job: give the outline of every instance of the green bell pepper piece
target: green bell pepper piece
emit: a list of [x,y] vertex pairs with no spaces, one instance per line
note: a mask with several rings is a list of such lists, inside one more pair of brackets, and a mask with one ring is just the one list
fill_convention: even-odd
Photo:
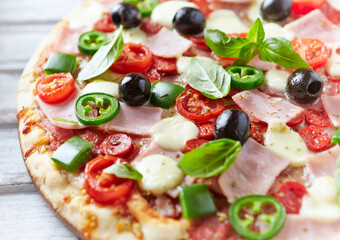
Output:
[[175,102],[177,97],[186,89],[178,85],[172,83],[166,82],[155,81],[152,85],[152,90],[151,94],[150,103],[154,106],[169,109]]
[[340,144],[340,129],[339,127],[332,137],[332,143],[335,144]]
[[62,53],[52,53],[49,58],[44,68],[45,73],[48,75],[55,73],[65,73],[69,72],[72,73],[75,67],[77,62],[76,60],[76,56]]
[[86,32],[80,35],[78,42],[78,48],[81,53],[88,55],[93,55],[97,52],[99,48],[107,43],[109,38],[108,37],[105,33],[98,31],[94,30],[92,31]]
[[229,74],[231,77],[231,86],[236,89],[243,90],[250,90],[255,89],[262,85],[264,81],[264,74],[262,70],[251,66],[231,66],[226,69],[226,70]]

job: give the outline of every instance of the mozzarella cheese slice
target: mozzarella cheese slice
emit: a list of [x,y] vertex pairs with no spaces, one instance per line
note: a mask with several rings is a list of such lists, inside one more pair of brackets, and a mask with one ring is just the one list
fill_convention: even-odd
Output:
[[78,28],[83,26],[87,26],[92,28],[92,25],[99,20],[100,20],[104,12],[106,11],[104,7],[99,3],[92,1],[93,2],[89,2],[85,3],[83,7],[79,8],[77,8],[70,14],[69,15],[67,19],[69,20],[69,27],[72,28]]
[[209,29],[216,29],[226,33],[226,34],[235,33],[241,33],[248,32],[249,28],[244,25],[240,19],[235,13],[234,11],[230,10],[219,10],[212,12],[209,16],[206,23],[206,28]]
[[132,43],[136,43],[137,44],[141,43],[146,39],[147,35],[138,27],[137,28],[127,29],[122,31],[123,39],[124,39],[124,43],[128,43],[128,42]]
[[118,90],[119,84],[118,84],[114,82],[99,80],[94,80],[85,86],[83,90],[84,94],[86,93],[90,93],[99,92],[106,93],[113,96],[117,98],[119,98],[119,95]]
[[274,68],[270,70],[265,74],[265,79],[264,83],[269,87],[276,90],[284,92],[286,88],[287,82],[290,74],[288,72]]
[[[182,74],[181,75],[185,74],[186,71],[193,57],[180,56],[177,60],[176,64],[178,73]],[[216,62],[211,59],[211,58],[199,56],[198,56],[194,58],[201,59],[213,62]]]
[[273,23],[266,23],[263,25],[265,32],[265,38],[277,37],[281,37],[285,38],[286,36],[286,34],[283,28],[279,24]]
[[331,57],[328,60],[326,64],[326,70],[330,76],[336,77],[340,77],[340,54],[337,54],[336,49],[332,49]]
[[340,11],[340,4],[339,0],[327,0],[327,1],[332,8],[338,11]]
[[255,0],[252,4],[248,10],[248,18],[253,22],[259,17],[260,17],[261,6],[264,0]]

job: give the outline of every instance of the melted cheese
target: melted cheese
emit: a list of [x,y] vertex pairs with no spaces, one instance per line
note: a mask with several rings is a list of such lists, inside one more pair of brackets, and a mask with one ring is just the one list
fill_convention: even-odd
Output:
[[138,44],[143,42],[146,38],[147,37],[145,33],[138,27],[137,28],[127,29],[122,31],[123,39],[124,39],[124,43],[129,43],[127,42],[134,43]]
[[248,18],[253,22],[259,17],[260,17],[261,6],[264,0],[255,0],[252,4],[248,10]]
[[340,11],[340,5],[339,0],[327,0],[328,4],[334,9],[338,11]]
[[92,25],[103,17],[102,16],[103,12],[105,12],[105,8],[100,4],[96,2],[92,1],[93,2],[89,2],[85,3],[83,7],[77,9],[71,13],[67,19],[69,20],[69,27],[72,28],[76,28],[84,26],[91,27],[92,29]]
[[237,15],[236,15],[234,11],[230,10],[219,10],[212,12],[207,20],[206,27],[208,29],[217,29],[227,34],[234,33],[241,33],[248,32],[249,28],[245,26]]
[[119,98],[119,95],[118,90],[119,84],[118,84],[114,82],[99,80],[95,80],[86,85],[83,90],[84,94],[86,93],[90,93],[99,92],[106,93],[113,96],[117,98]]
[[285,91],[289,75],[291,75],[287,72],[282,70],[278,70],[275,68],[274,68],[270,70],[265,74],[265,79],[264,83],[269,87],[283,92]]
[[[186,70],[190,63],[193,57],[190,57],[182,56],[178,58],[176,64],[178,73],[182,74],[181,75],[185,74]],[[214,62],[213,59],[206,57],[198,56],[194,58],[198,59],[209,60],[213,62]]]
[[330,58],[328,60],[326,64],[326,71],[327,71],[329,75],[334,76],[340,77],[340,56],[338,53],[337,55],[336,49],[332,49],[332,53]]
[[181,170],[177,166],[177,162],[174,160],[164,155],[158,154],[153,154],[155,155],[150,155],[142,159],[136,163],[136,168],[143,176],[142,180],[138,183],[143,190],[148,191],[156,195],[161,194],[175,187],[180,183],[183,178],[183,174]]
[[266,23],[263,25],[265,32],[265,36],[266,38],[277,37],[281,37],[285,38],[286,36],[284,29],[278,24],[274,23]]

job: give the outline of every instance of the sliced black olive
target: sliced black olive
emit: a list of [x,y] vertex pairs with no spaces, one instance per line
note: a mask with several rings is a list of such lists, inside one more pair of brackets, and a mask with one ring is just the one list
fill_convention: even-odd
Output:
[[298,103],[305,104],[310,104],[316,101],[320,97],[323,87],[323,82],[319,75],[310,68],[306,69],[299,69],[292,73],[289,77],[286,89],[287,94],[290,99]]
[[250,132],[250,120],[247,114],[241,110],[231,109],[222,112],[217,119],[215,125],[214,134],[217,139],[223,138],[227,138],[239,141],[243,144],[245,143],[249,136]]
[[278,22],[276,21],[282,21],[288,17],[290,15],[292,7],[292,0],[265,0],[262,5],[261,8],[261,13],[262,17],[266,20]]
[[185,35],[193,35],[197,34],[202,33],[205,27],[206,23],[205,17],[203,13],[199,10],[195,8],[188,7],[184,7],[184,8],[179,9],[173,19],[173,24],[175,29],[179,32]]
[[113,8],[111,12],[111,17],[113,22],[118,26],[123,25],[124,28],[127,29],[136,27],[140,24],[141,20],[141,14],[136,6],[136,5],[129,3],[119,3],[121,4],[116,4]]
[[142,75],[137,73],[130,73],[123,78],[119,85],[119,94],[122,101],[131,106],[139,106],[143,105],[147,102],[148,102],[151,96],[151,84],[149,80],[149,79]]

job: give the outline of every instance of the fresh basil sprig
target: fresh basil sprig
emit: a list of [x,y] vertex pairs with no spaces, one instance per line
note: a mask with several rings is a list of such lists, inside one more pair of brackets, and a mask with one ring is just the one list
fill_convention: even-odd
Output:
[[220,57],[235,57],[239,58],[234,63],[234,65],[247,65],[257,54],[262,61],[272,62],[287,69],[305,68],[309,66],[301,57],[298,53],[295,52],[291,42],[284,38],[279,37],[277,38],[274,37],[265,39],[265,32],[262,23],[259,18],[258,18],[251,27],[246,38],[234,37],[228,37],[223,33],[217,30],[205,30],[204,34],[206,42],[210,49]]
[[109,174],[113,174],[120,178],[124,178],[133,179],[139,181],[143,178],[142,174],[140,173],[128,163],[126,162],[122,162],[124,163],[120,163],[114,164],[111,166],[103,170],[103,172]]
[[78,76],[77,80],[84,81],[95,77],[103,73],[116,61],[120,54],[123,48],[124,43],[122,35],[122,31],[123,27],[122,28],[122,24],[119,29],[115,33],[112,40],[108,44],[101,47],[99,49],[94,55],[90,61],[85,68],[81,70]]
[[195,177],[206,178],[218,175],[224,171],[232,165],[236,159],[237,155],[241,149],[241,145],[239,141],[228,139],[218,139],[205,144],[200,147],[189,152],[184,154],[178,163],[178,167],[186,174]]
[[186,70],[185,75],[187,83],[192,87],[200,92],[207,97],[213,99],[221,98],[225,96],[229,93],[230,89],[230,76],[223,68],[213,61],[209,59],[203,59],[194,57],[191,60]]

